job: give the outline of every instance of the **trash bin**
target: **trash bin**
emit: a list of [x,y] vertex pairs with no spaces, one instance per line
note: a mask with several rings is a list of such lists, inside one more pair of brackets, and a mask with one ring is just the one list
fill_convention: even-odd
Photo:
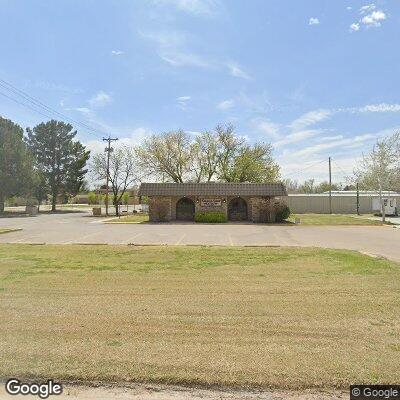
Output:
[[37,215],[38,213],[38,208],[37,206],[27,205],[26,206],[25,212],[29,215]]
[[92,212],[93,210],[93,216],[101,216],[101,207],[93,207]]

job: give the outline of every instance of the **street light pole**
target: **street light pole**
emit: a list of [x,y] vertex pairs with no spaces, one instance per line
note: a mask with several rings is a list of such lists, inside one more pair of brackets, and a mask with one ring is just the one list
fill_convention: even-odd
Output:
[[332,214],[332,182],[331,165],[331,157],[329,157],[329,213]]
[[107,157],[106,176],[106,197],[105,201],[106,211],[106,216],[110,215],[109,214],[108,210],[109,198],[109,179],[110,173],[109,169],[110,159],[110,153],[114,150],[111,146],[111,141],[116,141],[119,139],[117,138],[111,138],[110,136],[107,138],[103,138],[103,141],[107,141],[108,143],[107,147],[105,148],[105,152],[107,152]]

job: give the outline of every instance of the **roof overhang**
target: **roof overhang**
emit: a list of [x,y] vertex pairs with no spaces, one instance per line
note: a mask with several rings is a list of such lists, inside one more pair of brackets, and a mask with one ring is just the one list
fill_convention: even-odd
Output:
[[282,183],[217,183],[142,183],[139,190],[139,195],[144,196],[228,196],[275,196],[273,197],[288,196],[285,187]]

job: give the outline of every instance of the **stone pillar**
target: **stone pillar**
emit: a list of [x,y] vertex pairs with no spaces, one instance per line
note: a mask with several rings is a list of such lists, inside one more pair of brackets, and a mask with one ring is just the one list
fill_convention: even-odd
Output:
[[162,196],[155,196],[149,198],[149,220],[152,222],[166,222],[171,220],[171,198]]
[[276,217],[274,207],[274,198],[270,197],[251,197],[252,219],[253,222],[266,223],[272,223],[276,222]]

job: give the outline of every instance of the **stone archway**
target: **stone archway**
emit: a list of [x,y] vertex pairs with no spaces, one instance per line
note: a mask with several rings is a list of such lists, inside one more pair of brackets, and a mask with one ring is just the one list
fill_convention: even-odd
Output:
[[195,210],[195,206],[194,202],[190,199],[185,197],[186,198],[181,198],[176,204],[176,219],[179,220],[184,220],[193,221],[194,219]]
[[240,197],[236,197],[231,200],[228,205],[228,219],[232,221],[244,221],[248,220],[248,209],[246,201],[242,198]]

